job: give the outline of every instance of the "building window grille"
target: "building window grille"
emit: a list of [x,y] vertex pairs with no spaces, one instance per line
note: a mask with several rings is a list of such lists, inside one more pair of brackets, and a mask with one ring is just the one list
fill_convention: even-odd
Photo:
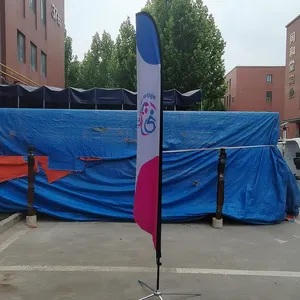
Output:
[[40,8],[41,12],[40,11],[41,19],[42,24],[46,25],[46,0],[41,0],[40,4]]
[[266,94],[266,101],[267,103],[271,103],[272,101],[272,91],[267,91]]
[[25,63],[25,38],[24,34],[23,34],[19,31],[17,31],[17,41],[18,55],[18,59],[20,62]]
[[267,74],[266,77],[266,82],[268,83],[272,83],[272,74]]
[[31,11],[35,14],[36,14],[36,0],[29,0],[29,6]]
[[31,42],[30,45],[30,51],[31,55],[30,64],[31,68],[35,71],[37,70],[37,49],[36,45]]
[[42,50],[41,55],[41,74],[45,77],[47,77],[47,56]]

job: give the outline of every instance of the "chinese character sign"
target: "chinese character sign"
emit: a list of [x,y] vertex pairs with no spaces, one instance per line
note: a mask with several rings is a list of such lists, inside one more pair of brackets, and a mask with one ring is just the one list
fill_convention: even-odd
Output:
[[290,72],[294,72],[295,70],[295,60],[291,60],[289,64],[289,70]]
[[52,10],[51,15],[54,21],[56,21],[59,27],[61,26],[61,17],[58,10],[55,6],[55,5],[50,6],[52,7]]
[[289,72],[291,73],[288,78],[288,83],[290,87],[289,94],[289,98],[291,99],[295,97],[295,90],[293,87],[296,81],[296,78],[294,73],[296,68],[296,63],[294,59],[292,59],[295,56],[296,52],[296,48],[295,44],[296,40],[296,32],[292,32],[289,36],[289,46],[290,44],[289,52],[289,57],[291,58],[290,62],[289,63]]
[[290,88],[289,95],[290,100],[291,99],[295,97],[295,90],[292,88]]
[[294,32],[290,34],[290,44],[295,43],[296,39],[296,33]]
[[290,47],[290,57],[294,56],[296,53],[296,47],[294,46],[292,47]]
[[289,85],[291,85],[295,84],[295,74],[291,74],[289,77]]

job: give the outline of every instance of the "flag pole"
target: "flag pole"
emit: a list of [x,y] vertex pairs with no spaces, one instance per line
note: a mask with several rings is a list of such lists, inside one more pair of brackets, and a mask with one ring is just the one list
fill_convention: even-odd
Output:
[[161,42],[156,22],[153,20],[156,30],[158,37],[159,53],[161,60],[160,79],[161,77],[160,104],[161,102],[160,109],[160,121],[159,144],[159,176],[158,181],[159,179],[158,186],[158,202],[157,225],[156,248],[156,253],[157,275],[157,291],[161,290],[160,289],[160,268],[162,264],[161,261],[162,254],[161,252],[162,230],[162,184],[163,180],[162,176],[163,172],[162,167],[163,169],[163,130],[164,126],[163,121],[163,93],[164,89],[163,78],[163,63],[161,46]]
[[[137,281],[143,286],[150,290],[153,293],[139,300],[145,300],[155,297],[163,300],[160,285],[161,258],[162,222],[162,184],[163,142],[163,86],[161,44],[157,26],[152,16],[146,12],[141,12],[136,15],[137,19],[137,83],[138,96],[137,101],[138,116],[137,139],[137,165],[134,210],[134,218],[136,222],[141,228],[152,235],[156,253],[157,276],[156,285],[156,289],[154,289],[142,281]],[[166,293],[169,295],[199,296],[202,294],[182,294]]]

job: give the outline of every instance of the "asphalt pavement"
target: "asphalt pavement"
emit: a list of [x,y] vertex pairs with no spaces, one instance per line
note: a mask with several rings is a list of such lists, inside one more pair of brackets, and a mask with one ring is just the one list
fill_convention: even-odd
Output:
[[[23,222],[19,223],[0,235],[0,300],[60,300],[139,299],[147,295],[148,291],[139,285],[137,281],[142,280],[155,287],[155,254],[150,236],[131,223],[75,223],[52,221],[39,221],[37,229],[28,229]],[[202,293],[200,297],[162,295],[164,299],[237,300],[256,300],[264,299],[277,300],[300,299],[300,221],[293,223],[285,223],[269,226],[255,226],[227,223],[222,230],[213,229],[209,223],[203,222],[196,224],[171,224],[163,225],[162,245],[163,249],[161,283],[162,293]]]

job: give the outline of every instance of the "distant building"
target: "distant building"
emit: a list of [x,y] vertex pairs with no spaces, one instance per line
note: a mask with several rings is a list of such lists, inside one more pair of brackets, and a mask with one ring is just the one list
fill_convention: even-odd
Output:
[[235,111],[261,111],[280,112],[280,118],[283,119],[284,111],[284,96],[285,92],[284,88],[285,74],[285,67],[283,66],[270,67],[264,66],[237,66],[226,75],[227,91],[224,99],[224,103],[226,110]]
[[[0,0],[0,62],[8,68],[0,66],[1,73],[0,80],[1,83],[11,83],[24,81],[30,85],[35,85],[30,81],[26,80],[22,75],[32,80],[40,85],[46,85],[58,87],[64,87],[64,19],[64,0]],[[3,74],[8,73],[10,76]]]
[[294,137],[300,135],[300,14],[286,26],[287,30],[286,49],[286,61],[285,84],[285,93],[284,116],[284,120],[289,120],[294,119],[295,123],[288,126],[288,137]]

